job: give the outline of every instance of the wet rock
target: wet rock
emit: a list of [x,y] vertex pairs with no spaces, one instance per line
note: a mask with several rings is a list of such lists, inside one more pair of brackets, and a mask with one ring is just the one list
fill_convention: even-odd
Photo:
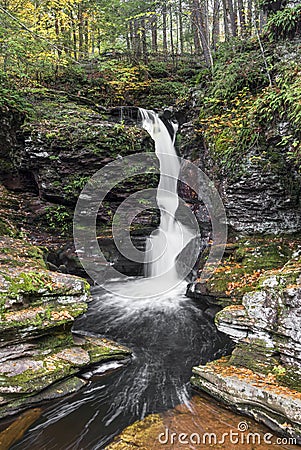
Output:
[[[110,115],[99,115],[91,108],[61,99],[58,94],[57,98],[35,98],[35,109],[38,117],[37,121],[28,122],[23,129],[24,135],[24,144],[14,148],[13,162],[15,169],[18,173],[25,172],[32,175],[33,184],[37,190],[40,198],[59,204],[74,205],[80,192],[90,177],[98,170],[116,158],[153,149],[153,144],[148,134],[134,123],[128,124],[122,124],[110,120]],[[116,190],[115,196],[124,195]]]
[[19,177],[19,175],[13,164],[12,155],[19,146],[22,145],[22,138],[21,127],[25,117],[21,112],[1,106],[0,111],[0,181],[5,183],[10,186],[19,187],[22,177],[21,173]]
[[129,350],[122,346],[115,344],[108,340],[94,337],[84,337],[80,344],[73,342],[72,335],[68,345],[61,348],[54,349],[50,347],[40,346],[36,342],[36,351],[34,357],[20,357],[16,359],[11,359],[2,364],[0,370],[0,377],[1,381],[0,390],[0,394],[35,394],[41,391],[50,385],[68,376],[80,373],[81,369],[89,365],[112,359],[123,359],[129,355]]
[[34,406],[46,401],[57,399],[62,397],[76,392],[83,388],[88,382],[76,376],[72,376],[74,377],[67,378],[52,384],[45,389],[34,395],[28,396],[21,396],[23,395],[9,397],[9,400],[5,400],[4,402],[0,402],[0,418],[4,418],[16,414],[30,406]]
[[13,444],[20,440],[29,427],[39,418],[42,413],[42,410],[38,408],[28,410],[28,411],[24,413],[19,417],[8,427],[0,433],[0,448],[3,450],[9,450]]
[[[228,335],[237,344],[230,357],[195,368],[192,382],[194,386],[211,394],[216,398],[225,402],[238,411],[251,416],[277,431],[297,439],[301,444],[301,387],[300,383],[301,367],[301,337],[300,333],[301,323],[300,305],[301,293],[301,262],[299,258],[299,242],[291,240],[289,244],[292,250],[290,258],[283,267],[262,271],[256,282],[243,293],[238,304],[233,303],[217,313],[215,320],[218,329]],[[244,285],[241,279],[238,285],[232,287],[236,289]],[[229,291],[229,297],[236,294]],[[244,277],[248,276],[245,272]]]
[[[281,269],[289,260],[296,251],[301,248],[301,242],[299,238],[268,236],[251,236],[232,239],[226,246],[224,255],[221,263],[213,272],[209,280],[204,283],[200,282],[197,275],[196,280],[188,286],[187,295],[208,302],[209,304],[228,305],[237,304],[241,303],[243,295],[247,292],[257,289],[259,283],[263,278],[266,271],[273,269]],[[202,254],[197,272],[201,274],[202,268],[206,260],[210,247]]]
[[[297,172],[293,169],[288,167],[284,160],[281,166],[281,170],[273,168],[268,171],[261,160],[262,165],[254,164],[249,164],[246,174],[241,176],[240,180],[223,182],[222,192],[228,220],[233,229],[238,232],[257,233],[269,233],[273,234],[282,233],[293,233],[301,230],[301,209],[299,201],[299,194],[301,186],[301,179]],[[290,186],[294,186],[293,190]]]
[[195,92],[195,113],[194,120],[182,124],[180,131],[182,136],[178,143],[179,152],[182,156],[191,160],[213,181],[223,201],[231,232],[248,234],[261,233],[279,234],[284,233],[292,233],[301,231],[301,205],[300,201],[301,181],[298,165],[293,163],[290,159],[290,144],[284,148],[277,145],[293,126],[288,122],[278,119],[278,123],[269,124],[266,132],[259,142],[249,148],[243,148],[245,144],[238,145],[234,160],[227,164],[225,162],[228,150],[221,145],[220,133],[216,133],[210,142],[206,142],[200,127],[198,116],[199,110],[203,114],[203,92],[200,90],[200,99]]
[[[136,422],[128,427],[107,446],[105,450],[129,450],[133,449],[150,450],[197,449],[216,448],[230,450],[249,448],[256,450],[262,449],[265,445],[272,449],[293,449],[293,446],[286,446],[285,441],[281,442],[281,437],[278,444],[275,443],[276,439],[266,427],[257,423],[253,420],[238,416],[231,411],[216,403],[212,398],[202,395],[202,397],[194,396],[190,402],[189,406],[182,404],[173,409],[161,414],[153,414],[140,421]],[[229,437],[232,432],[232,439]]]
[[193,370],[194,375],[191,380],[194,386],[208,393],[217,399],[222,401],[240,413],[245,414],[263,423],[277,432],[295,439],[300,445],[301,441],[301,395],[299,392],[282,387],[276,384],[273,376],[267,377],[255,373],[248,369],[238,368],[229,364],[224,359],[204,366],[195,367]]
[[71,364],[78,366],[85,365],[89,363],[90,363],[90,359],[89,354],[87,351],[82,348],[74,347],[70,347],[72,348],[64,349],[55,355],[57,359],[58,358],[68,362]]
[[[91,336],[74,337],[71,330],[75,319],[86,311],[91,300],[89,286],[86,281],[78,277],[47,270],[41,250],[25,241],[8,237],[0,237],[0,261],[1,265],[0,282],[0,405],[0,417],[15,413],[30,404],[34,404],[44,399],[57,397],[64,393],[73,392],[86,384],[74,375],[80,376],[82,369],[103,361],[128,358],[130,350],[104,339]],[[59,387],[57,392],[48,387],[63,382],[63,388]],[[71,377],[72,382],[64,384]]]

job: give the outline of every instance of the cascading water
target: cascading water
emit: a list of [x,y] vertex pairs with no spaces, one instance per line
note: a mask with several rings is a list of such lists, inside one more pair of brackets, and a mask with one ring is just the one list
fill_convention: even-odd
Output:
[[[177,271],[175,262],[179,254],[193,236],[190,230],[177,219],[177,212],[180,201],[177,194],[177,183],[180,167],[174,148],[174,139],[177,127],[173,124],[173,138],[158,115],[151,111],[140,110],[142,125],[150,134],[155,141],[156,153],[160,163],[161,176],[157,192],[157,202],[161,215],[160,225],[147,240],[146,257],[148,278],[130,278],[126,282],[112,281],[114,294],[101,288],[93,288],[93,300],[86,315],[77,321],[74,329],[82,333],[91,333],[112,339],[129,347],[134,355],[129,364],[121,369],[105,373],[97,369],[92,382],[72,397],[68,397],[47,406],[42,417],[12,450],[54,449],[65,450],[103,450],[109,442],[129,424],[150,414],[165,411],[181,403],[190,404],[191,391],[189,382],[192,367],[201,362],[205,363],[210,359],[215,359],[228,352],[230,343],[223,334],[218,333],[213,323],[193,300],[185,297],[186,283],[182,281]],[[119,367],[111,363],[106,369]]]
[[160,163],[160,179],[157,191],[157,202],[160,212],[160,225],[158,229],[153,232],[146,242],[146,277],[156,278],[157,283],[160,278],[160,283],[165,283],[176,282],[179,277],[176,268],[176,258],[183,249],[194,236],[186,227],[175,218],[179,203],[177,191],[178,178],[180,170],[180,163],[177,157],[174,145],[176,133],[178,128],[177,124],[170,122],[172,129],[172,137],[163,122],[155,112],[139,108],[139,112],[142,119],[142,126],[150,135],[155,143],[155,151]]

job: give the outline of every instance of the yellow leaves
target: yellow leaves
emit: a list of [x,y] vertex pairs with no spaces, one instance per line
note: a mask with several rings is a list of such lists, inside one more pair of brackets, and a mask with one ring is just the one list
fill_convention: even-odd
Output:
[[220,265],[219,267],[215,269],[214,273],[220,273],[224,272],[229,273],[235,269],[241,269],[243,266],[237,263],[229,263],[225,265]]
[[220,112],[217,114],[211,114],[199,120],[199,123],[202,129],[197,131],[202,131],[209,140],[213,137],[218,136],[219,144],[223,144],[234,145],[241,140],[241,133],[249,122],[250,112],[255,99],[247,90],[238,94],[233,100],[223,103],[219,100],[221,103],[219,108]]
[[[224,377],[235,377],[241,380],[251,384],[263,390],[271,391],[279,395],[289,396],[297,399],[301,399],[301,393],[295,390],[278,384],[276,376],[270,373],[266,375],[253,372],[252,370],[246,368],[233,366],[227,364],[227,360],[221,358],[221,359],[213,363],[209,363],[205,366],[215,373],[219,374]],[[290,427],[290,424],[284,422],[283,427]]]
[[290,424],[286,422],[285,422],[280,425],[284,428],[290,428],[291,429],[292,428],[292,424]]
[[51,319],[57,321],[66,320],[70,319],[73,320],[74,319],[72,315],[67,311],[65,310],[61,310],[63,311],[55,311],[51,312]]
[[227,287],[226,294],[230,296],[234,291],[241,289],[248,285],[253,284],[258,281],[258,279],[261,275],[263,272],[263,270],[259,270],[255,271],[251,274],[242,274],[240,277],[239,281],[233,281],[229,283]]

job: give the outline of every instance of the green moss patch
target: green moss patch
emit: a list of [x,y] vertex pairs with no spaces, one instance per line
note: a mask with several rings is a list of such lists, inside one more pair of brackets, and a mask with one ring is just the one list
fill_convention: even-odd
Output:
[[271,275],[271,270],[281,269],[290,259],[293,253],[301,244],[301,240],[297,238],[287,237],[263,236],[253,236],[240,239],[232,244],[229,244],[226,249],[225,255],[220,265],[206,284],[206,290],[205,294],[221,300],[223,304],[239,303],[244,293],[249,292],[260,287],[260,283],[264,279],[265,275]]

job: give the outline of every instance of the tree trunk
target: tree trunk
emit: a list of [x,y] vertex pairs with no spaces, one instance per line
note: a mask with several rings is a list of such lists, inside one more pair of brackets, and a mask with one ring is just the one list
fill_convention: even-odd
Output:
[[182,4],[182,0],[179,0],[179,37],[180,49],[180,53],[183,54],[184,52],[184,41],[183,24],[183,13]]
[[246,32],[246,19],[245,15],[244,4],[243,0],[237,0],[238,6],[238,10],[240,25],[240,34],[243,36],[245,36]]
[[138,61],[140,60],[141,56],[141,45],[140,30],[140,26],[139,19],[135,19],[134,22],[134,42],[133,40],[134,46],[133,45],[134,53],[134,58]]
[[84,22],[84,51],[87,58],[88,58],[89,54],[89,22],[87,17]]
[[261,11],[260,10],[259,26],[259,31],[262,32],[264,27],[266,23],[266,18],[267,20],[265,12]]
[[192,18],[191,25],[193,36],[195,54],[200,56],[201,52],[201,47],[198,29],[197,25],[196,20],[195,14],[192,14]]
[[130,51],[134,52],[134,29],[133,22],[131,19],[129,22],[129,40],[130,46],[129,44]]
[[78,46],[79,58],[81,59],[83,56],[83,51],[84,37],[83,33],[84,27],[84,23],[82,6],[80,3],[78,6]]
[[76,27],[74,17],[72,12],[70,12],[70,17],[71,25],[73,40],[73,47],[74,59],[77,60],[77,40]]
[[228,0],[229,13],[230,23],[231,25],[232,35],[235,36],[237,35],[237,22],[235,16],[234,8],[233,4],[233,0]]
[[131,21],[128,22],[126,37],[127,51],[128,56],[131,52]]
[[156,14],[154,14],[151,21],[151,40],[152,52],[153,54],[157,54],[158,52],[158,37],[157,22],[157,18]]
[[162,7],[163,23],[163,52],[166,57],[168,52],[167,39],[167,12],[166,3],[164,2]]
[[[237,35],[237,30],[234,12],[233,4],[232,0],[223,0],[224,20],[225,36],[227,39],[230,35],[235,36]],[[230,34],[230,30],[231,28],[231,32]]]
[[216,50],[217,46],[218,41],[219,43],[220,27],[220,22],[219,18],[220,12],[220,0],[214,0],[213,11],[213,15],[212,34],[212,46],[213,50]]
[[173,22],[172,9],[172,5],[170,5],[169,13],[170,21],[170,38],[171,52],[173,64],[174,67],[175,65],[175,56],[174,45],[173,28]]
[[141,21],[141,34],[142,48],[143,60],[146,65],[148,62],[148,51],[147,47],[146,28],[146,23],[145,18],[142,18]]
[[209,45],[208,38],[208,24],[206,21],[206,17],[204,17],[204,13],[202,16],[199,0],[193,0],[192,2],[193,12],[195,15],[195,19],[200,41],[202,45],[202,48],[206,64],[208,67],[212,67],[212,57]]
[[249,31],[250,36],[252,33],[252,26],[253,28],[252,19],[252,0],[248,0],[247,6],[248,4],[247,11],[247,20]]

